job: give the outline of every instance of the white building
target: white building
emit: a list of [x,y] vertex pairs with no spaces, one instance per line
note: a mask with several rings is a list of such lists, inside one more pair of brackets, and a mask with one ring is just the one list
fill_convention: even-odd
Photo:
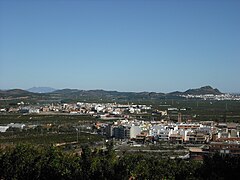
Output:
[[8,126],[0,126],[0,132],[6,132],[6,130],[10,127]]
[[131,126],[130,131],[130,138],[136,138],[137,135],[141,133],[141,128],[138,126]]
[[18,128],[23,129],[25,126],[25,124],[15,123],[11,123],[9,124],[8,125],[8,126],[14,128]]
[[154,125],[154,126],[150,128],[149,133],[150,136],[154,136],[155,138],[157,136],[159,140],[167,141],[169,139],[170,131],[166,126],[164,126]]
[[29,111],[29,113],[37,113],[37,114],[41,111],[38,109],[30,108]]

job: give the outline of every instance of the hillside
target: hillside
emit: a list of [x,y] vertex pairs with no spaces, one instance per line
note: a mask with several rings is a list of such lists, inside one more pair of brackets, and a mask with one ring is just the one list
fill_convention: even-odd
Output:
[[224,93],[220,92],[216,87],[215,89],[210,86],[204,86],[199,88],[193,89],[189,89],[184,92],[176,91],[168,94],[179,96],[180,95],[188,95],[186,94],[195,95],[201,95],[210,94],[219,95]]
[[184,94],[190,94],[194,95],[205,94],[212,94],[216,95],[223,94],[216,88],[214,89],[210,86],[205,86],[200,88],[194,89],[190,89],[184,92]]
[[62,90],[58,90],[51,93],[50,94],[56,97],[61,97],[65,99],[83,99],[87,101],[91,101],[95,100],[102,101],[125,101],[146,100],[162,98],[166,95],[164,93],[146,92],[142,92],[138,93],[134,92],[121,92],[115,91],[95,90],[86,90],[68,89],[64,89]]
[[6,90],[6,91],[0,90],[0,98],[15,99],[23,98],[28,99],[35,102],[70,102],[74,101],[99,102],[136,102],[156,101],[164,99],[179,99],[181,95],[192,94],[192,95],[207,94],[212,94],[216,95],[218,94],[222,94],[218,89],[214,89],[210,86],[205,86],[200,88],[194,89],[190,89],[184,92],[174,91],[176,92],[169,93],[143,92],[120,92],[116,91],[94,90],[89,90],[67,89],[57,90],[52,92],[46,93],[34,93],[19,89]]
[[9,90],[1,90],[0,93],[0,97],[10,97],[8,96],[15,97],[25,96],[29,96],[33,95],[33,93],[20,89],[13,89]]

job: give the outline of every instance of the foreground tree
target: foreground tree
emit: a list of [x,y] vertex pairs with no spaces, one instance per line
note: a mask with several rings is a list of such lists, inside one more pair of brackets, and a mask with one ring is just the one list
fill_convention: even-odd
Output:
[[214,155],[205,156],[204,159],[203,164],[200,169],[198,173],[198,176],[202,179],[235,179],[236,177],[240,177],[240,158],[239,156],[223,155],[218,154],[214,154]]
[[10,148],[1,153],[0,158],[0,179],[14,179],[18,180],[24,179],[22,180],[43,179],[50,179],[54,178],[61,179],[73,179],[78,177],[81,173],[81,169],[76,156],[67,154],[60,151],[54,147],[50,147],[46,149],[41,147],[36,147],[28,145],[18,145],[14,148]]
[[107,145],[107,150],[96,149],[93,151],[87,146],[83,146],[81,156],[76,155],[64,152],[54,147],[43,147],[27,145],[20,145],[6,149],[0,151],[0,179],[5,180],[9,180],[48,179],[87,179],[127,179],[131,178],[134,179],[233,179],[236,177],[240,177],[240,157],[222,156],[218,155],[218,154],[206,156],[203,162],[177,160],[173,160],[156,155],[148,154],[140,154],[136,153],[132,154],[127,154],[127,153],[120,157],[116,156],[111,143]]

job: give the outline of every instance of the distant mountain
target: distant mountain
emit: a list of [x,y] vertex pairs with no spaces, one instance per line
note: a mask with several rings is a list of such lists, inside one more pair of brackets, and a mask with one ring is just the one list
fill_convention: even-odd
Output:
[[95,102],[152,102],[156,102],[167,99],[175,99],[184,98],[180,96],[189,94],[196,95],[213,94],[215,95],[222,94],[218,89],[214,89],[210,86],[205,86],[200,88],[194,89],[190,89],[184,92],[177,91],[170,93],[143,92],[120,92],[116,91],[94,90],[88,90],[68,89],[56,90],[52,88],[44,87],[36,87],[32,88],[27,91],[19,89],[5,90],[0,90],[0,98],[16,100],[14,99],[27,99],[33,102],[72,102],[76,101]]
[[21,89],[12,89],[10,90],[0,90],[0,97],[17,97],[30,96],[34,94],[34,93],[29,92]]
[[8,90],[1,90],[0,92],[1,96],[2,94],[9,95],[22,95],[29,94],[29,92],[21,89],[12,89]]
[[186,94],[198,95],[199,94],[212,94],[217,95],[224,94],[222,93],[216,88],[214,89],[210,86],[205,86],[200,88],[194,89],[190,89],[184,92]]
[[33,87],[29,89],[27,89],[27,91],[35,93],[50,93],[54,91],[56,91],[56,89],[49,87]]
[[83,90],[73,89],[59,89],[61,90],[56,90],[49,93],[60,94],[64,94],[77,93]]
[[165,97],[165,94],[163,93],[147,92],[138,92],[140,93],[132,92],[121,92],[115,91],[95,90],[87,90],[69,89],[61,89],[63,90],[58,90],[51,93],[48,93],[55,97],[59,97],[60,98],[69,100],[70,99],[77,99],[87,101],[107,101],[109,102],[122,101],[120,102],[124,101],[126,102],[138,100],[141,101],[145,100],[149,100],[156,99],[154,100],[160,99]]
[[219,91],[219,90],[215,88],[215,89],[210,86],[204,86],[204,87],[193,89],[188,89],[187,91],[183,92],[176,91],[176,92],[169,93],[169,94],[174,95],[184,95],[188,94],[195,95],[200,95],[211,94],[218,95],[223,94],[223,93]]
[[169,95],[173,95],[178,96],[183,94],[185,92],[175,91],[167,94]]

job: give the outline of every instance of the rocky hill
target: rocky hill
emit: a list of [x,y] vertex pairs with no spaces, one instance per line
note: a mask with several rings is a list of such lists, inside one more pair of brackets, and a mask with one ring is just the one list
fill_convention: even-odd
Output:
[[194,89],[190,89],[184,92],[184,94],[190,94],[195,95],[204,94],[202,95],[207,94],[213,94],[215,95],[224,94],[222,93],[216,88],[215,89],[210,86],[205,86],[200,88]]

